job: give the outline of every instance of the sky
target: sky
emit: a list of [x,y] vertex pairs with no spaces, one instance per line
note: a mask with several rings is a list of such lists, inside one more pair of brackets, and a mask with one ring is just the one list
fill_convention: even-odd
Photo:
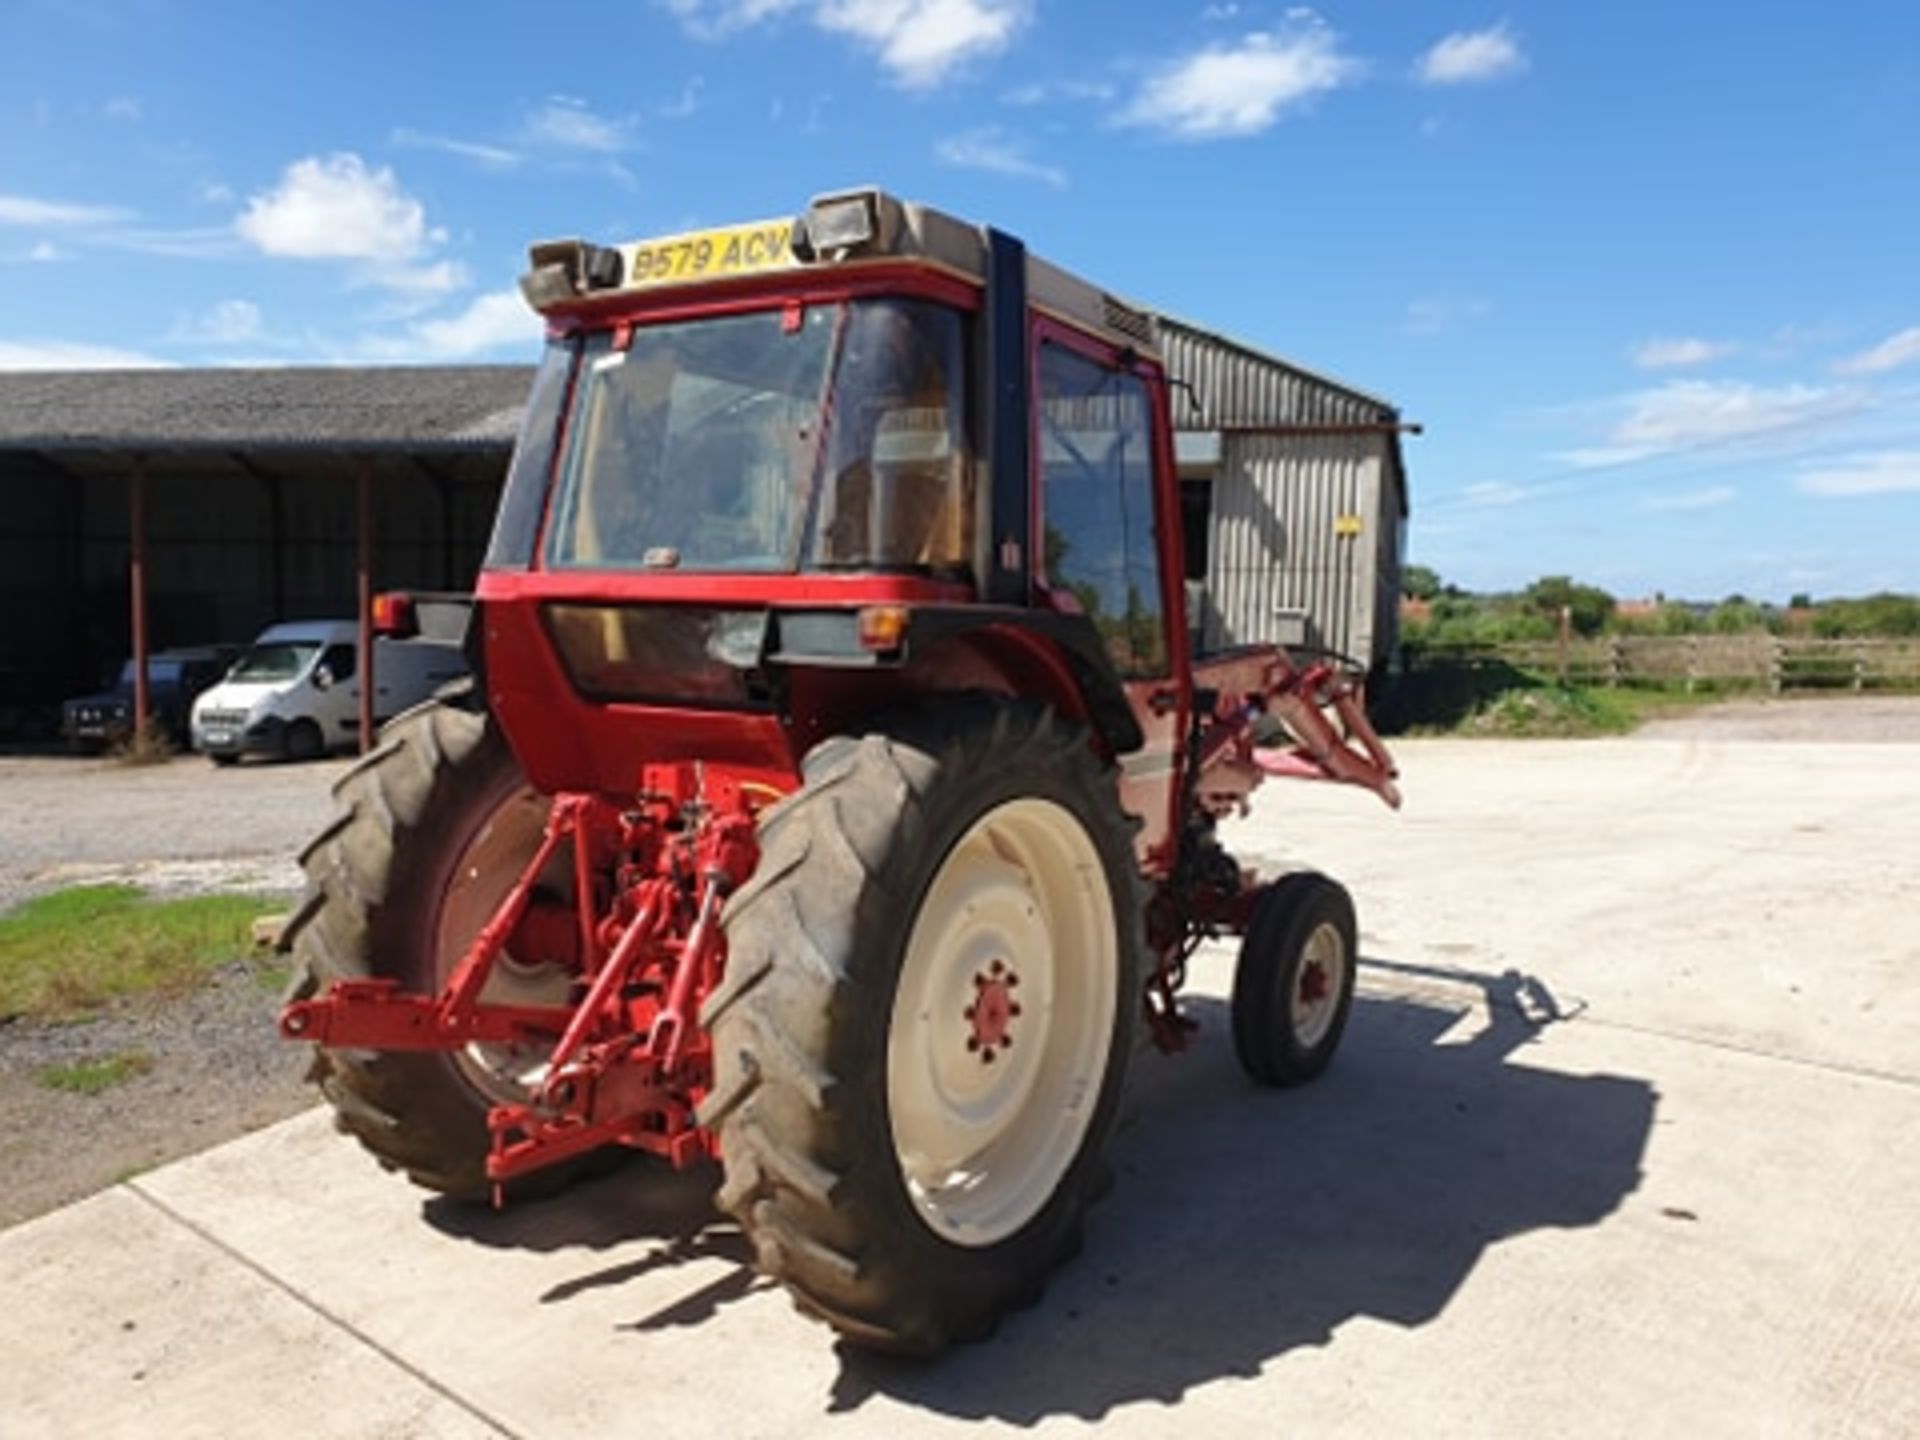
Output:
[[1350,0],[1322,5],[1071,0],[631,0],[626,4],[267,4],[226,0],[0,0],[0,368],[530,361],[540,329],[514,291],[529,241],[573,234],[607,242],[796,212],[813,193],[868,181],[1005,230],[1092,282],[1387,397],[1426,431],[1405,441],[1413,508],[1407,557],[1470,589],[1512,588],[1563,573],[1627,596],[1829,596],[1920,587],[1920,7],[1909,0],[1458,3],[1447,0]]

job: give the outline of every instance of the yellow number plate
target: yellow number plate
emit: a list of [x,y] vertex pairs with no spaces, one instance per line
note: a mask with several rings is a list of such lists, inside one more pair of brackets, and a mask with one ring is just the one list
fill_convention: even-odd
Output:
[[627,285],[635,287],[688,282],[788,268],[795,264],[790,247],[791,221],[777,220],[690,233],[642,242],[626,248]]

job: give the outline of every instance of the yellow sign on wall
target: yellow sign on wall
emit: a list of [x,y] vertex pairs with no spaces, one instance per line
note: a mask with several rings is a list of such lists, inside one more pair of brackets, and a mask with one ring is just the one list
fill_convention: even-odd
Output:
[[1349,513],[1340,515],[1335,518],[1334,525],[1335,535],[1341,538],[1353,538],[1362,534],[1363,524],[1361,516]]

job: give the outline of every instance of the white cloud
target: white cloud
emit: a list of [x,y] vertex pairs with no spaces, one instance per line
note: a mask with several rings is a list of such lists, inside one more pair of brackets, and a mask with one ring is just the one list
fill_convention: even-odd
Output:
[[233,230],[226,227],[187,227],[176,229],[125,229],[111,230],[88,238],[102,247],[142,254],[182,259],[207,259],[220,258],[234,254],[238,246]]
[[667,119],[687,119],[697,113],[700,107],[700,99],[705,83],[703,76],[693,75],[684,84],[678,97],[660,106],[658,112],[661,117]]
[[205,344],[235,344],[256,341],[262,336],[262,312],[258,304],[237,298],[217,302],[202,313],[188,317],[177,327],[176,338],[186,342]]
[[55,341],[0,341],[0,371],[150,368],[168,368],[169,362],[140,352],[79,342]]
[[1160,128],[1182,138],[1197,139],[1252,135],[1269,128],[1287,110],[1349,82],[1359,71],[1358,63],[1341,52],[1335,34],[1315,16],[1300,11],[1294,27],[1282,35],[1254,32],[1235,45],[1211,45],[1170,65],[1156,74],[1121,116],[1123,122]]
[[1028,19],[1033,0],[659,0],[689,32],[703,39],[716,40],[795,10],[808,10],[812,24],[823,30],[852,37],[872,50],[897,82],[906,88],[929,88],[940,83],[965,61],[1002,51]]
[[1109,102],[1116,97],[1116,88],[1108,82],[1067,79],[1027,83],[1003,93],[1000,98],[1004,104],[1022,107],[1029,107],[1052,102]]
[[970,168],[1022,179],[1034,180],[1058,188],[1066,187],[1067,177],[1063,170],[1034,160],[1027,154],[1024,142],[1007,135],[998,126],[987,126],[942,139],[935,147],[937,157],[944,163],[961,168]]
[[1722,485],[1691,491],[1651,496],[1642,501],[1644,509],[1660,512],[1687,512],[1717,507],[1733,500],[1737,491],[1731,486]]
[[368,269],[355,276],[350,283],[357,288],[377,287],[394,293],[405,308],[416,310],[467,286],[472,279],[467,267],[457,261],[439,260],[415,264],[390,264]]
[[633,148],[633,119],[607,117],[597,113],[584,100],[569,96],[553,96],[533,112],[521,128],[521,138],[528,144],[549,149],[583,152],[596,155],[615,155]]
[[138,122],[143,116],[143,108],[137,99],[125,96],[109,99],[103,107],[103,113],[107,118],[127,122]]
[[1796,480],[1796,487],[1804,493],[1826,497],[1850,497],[1895,493],[1920,493],[1920,451],[1909,450],[1858,454],[1803,469]]
[[353,259],[375,261],[413,258],[444,237],[427,228],[424,206],[402,189],[390,168],[370,169],[356,153],[344,152],[325,157],[308,157],[289,164],[276,189],[253,196],[234,225],[240,235],[268,256],[304,259]]
[[538,345],[543,328],[539,317],[530,310],[516,289],[482,293],[457,315],[414,323],[400,338],[385,338],[368,344],[368,351],[386,359],[426,362],[467,359],[505,350],[529,357]]
[[1487,507],[1515,505],[1531,498],[1533,491],[1526,487],[1499,481],[1484,481],[1468,484],[1461,493],[1462,500],[1469,505]]
[[877,51],[881,62],[899,84],[913,89],[936,86],[964,61],[1003,50],[1027,18],[1028,0],[822,0],[815,11],[814,22],[824,29],[853,36]]
[[1647,340],[1633,347],[1630,353],[1633,364],[1643,369],[1683,368],[1702,364],[1733,354],[1738,348],[1734,342],[1709,340],[1696,337],[1660,337]]
[[40,241],[33,245],[22,258],[31,263],[55,263],[71,258],[67,253],[49,241]]
[[1837,363],[1834,368],[1837,373],[1849,375],[1880,374],[1920,360],[1920,325],[1900,331],[1867,350]]
[[1673,380],[1660,387],[1622,397],[1613,407],[1625,411],[1609,429],[1603,445],[1564,453],[1560,459],[1581,468],[1623,464],[1667,453],[1735,442],[1830,421],[1858,411],[1864,403],[1858,394],[1843,389],[1792,384],[1768,388],[1741,382]]
[[1451,33],[1435,44],[1415,66],[1415,75],[1421,82],[1430,85],[1455,85],[1487,82],[1519,74],[1528,68],[1528,59],[1508,27],[1503,23],[1480,31]]
[[23,195],[0,194],[0,224],[27,227],[61,227],[111,224],[130,218],[130,212],[119,207],[44,200]]
[[1440,335],[1462,324],[1483,318],[1492,312],[1492,303],[1480,297],[1439,295],[1417,298],[1409,302],[1400,327],[1405,335],[1426,337]]
[[523,158],[519,152],[503,146],[445,136],[402,127],[390,132],[390,143],[404,148],[433,150],[471,160],[486,168],[499,170],[512,168],[520,164]]
[[661,0],[665,8],[680,20],[688,30],[703,39],[716,39],[798,7],[802,0]]

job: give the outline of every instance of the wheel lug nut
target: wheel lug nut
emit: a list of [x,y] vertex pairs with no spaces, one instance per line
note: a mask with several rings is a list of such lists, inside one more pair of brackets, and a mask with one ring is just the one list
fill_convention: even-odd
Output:
[[[981,1043],[976,1036],[969,1035],[966,1040],[966,1047],[969,1052],[978,1052],[981,1047]],[[986,1058],[991,1059],[991,1051]]]
[[1010,1002],[1008,1009],[1009,1018],[1021,1016],[1022,1010],[1020,1006],[1017,1002]]
[[983,1062],[991,1064],[995,1059],[995,1051],[989,1048],[984,1050],[982,1053]]

